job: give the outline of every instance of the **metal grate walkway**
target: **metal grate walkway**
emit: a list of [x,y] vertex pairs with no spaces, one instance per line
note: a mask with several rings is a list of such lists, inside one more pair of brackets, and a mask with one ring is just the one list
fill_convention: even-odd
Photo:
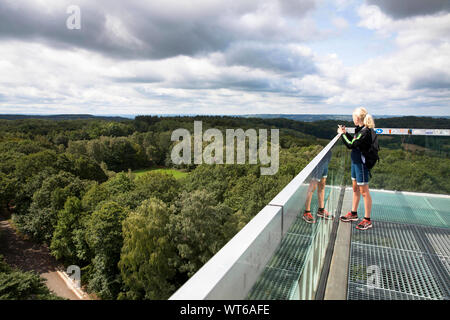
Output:
[[[308,251],[318,227],[323,223],[332,223],[318,218],[316,224],[308,224],[302,218],[302,214],[300,214],[290,228],[274,255],[267,264],[263,272],[249,293],[247,299],[252,300],[288,300],[292,297],[294,289],[298,281],[306,260]],[[315,213],[317,210],[317,195],[316,192],[313,196],[311,207],[311,212]],[[326,189],[325,202],[329,195],[329,190]]]
[[312,241],[314,233],[320,221],[315,224],[308,224],[300,216],[296,220],[283,240],[279,248],[268,263],[258,281],[248,295],[248,299],[253,300],[288,300],[292,295],[292,291],[298,281],[301,271],[306,260],[307,253]]
[[[371,216],[374,220],[379,221],[395,222],[407,224],[422,225],[450,228],[450,197],[442,197],[425,194],[411,194],[400,192],[390,192],[371,190],[371,194],[373,203]],[[364,204],[362,196],[360,202],[358,209],[359,216],[363,218],[364,208]],[[351,189],[346,191],[351,193]]]
[[448,224],[450,216],[450,198],[443,198],[414,195],[406,195],[399,193],[375,192],[371,193],[374,201],[372,217],[374,228],[362,232],[356,229],[353,222],[350,255],[347,298],[351,300],[384,300],[399,299],[403,300],[418,299],[446,300],[450,299],[450,229]]
[[[356,229],[353,222],[352,229],[347,294],[349,300],[390,300],[431,299],[435,300],[450,299],[450,197],[436,197],[432,195],[411,194],[399,192],[388,192],[372,190],[371,194],[373,199],[372,216],[374,228],[363,232]],[[326,221],[318,219],[316,224],[306,224],[299,215],[250,292],[247,299],[264,300],[276,299],[285,300],[293,298],[294,290],[307,258],[307,253],[318,227]],[[368,283],[368,270],[379,273],[375,285]],[[364,213],[362,197],[358,213],[361,218]],[[317,203],[315,195],[312,205]],[[318,207],[311,207],[313,213]]]

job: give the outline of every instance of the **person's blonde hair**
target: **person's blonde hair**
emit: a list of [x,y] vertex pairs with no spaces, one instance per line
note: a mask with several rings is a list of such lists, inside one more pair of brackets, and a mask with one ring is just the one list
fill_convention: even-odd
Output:
[[360,107],[356,109],[355,109],[353,113],[365,126],[369,128],[373,128],[375,127],[375,123],[373,118],[367,111],[364,107]]

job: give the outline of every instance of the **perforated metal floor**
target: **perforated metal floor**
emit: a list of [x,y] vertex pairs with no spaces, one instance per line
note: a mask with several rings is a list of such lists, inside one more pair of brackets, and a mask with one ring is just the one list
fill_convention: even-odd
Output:
[[[423,194],[411,194],[399,192],[387,192],[371,190],[372,202],[373,200],[371,218],[377,221],[384,221],[418,225],[423,225],[450,228],[450,197],[446,198]],[[364,202],[362,196],[360,202],[358,209],[359,216],[362,218],[364,215]]]
[[[395,193],[371,191],[373,201],[372,216],[374,228],[366,231],[356,230],[353,222],[347,294],[347,298],[352,300],[421,299],[450,299],[450,198]],[[265,268],[261,276],[248,295],[248,299],[267,300],[271,299],[284,300],[290,298],[306,259],[306,254],[317,229],[318,223],[312,225],[304,222],[300,215],[294,223],[278,249]],[[358,211],[361,218],[364,213],[362,198]],[[374,273],[367,275],[368,268]],[[315,212],[317,208],[312,206],[311,210]],[[317,203],[315,198],[312,203]]]
[[399,299],[403,300],[416,299],[431,299],[435,300],[450,299],[450,228],[442,228],[420,225],[379,221],[374,221],[374,228],[362,232],[352,227],[352,238],[349,267],[348,300],[384,300]]
[[[297,283],[305,263],[308,250],[320,224],[325,223],[322,219],[318,219],[316,224],[312,224],[306,223],[302,218],[301,213],[291,226],[273,256],[267,264],[262,274],[251,290],[247,298],[251,300],[289,300],[293,290]],[[317,211],[317,194],[315,193],[312,200],[311,209],[313,213]],[[325,199],[329,197],[329,190],[326,190]]]
[[291,296],[291,291],[295,286],[299,278],[301,271],[306,260],[307,253],[318,225],[323,221],[319,221],[315,224],[308,224],[300,217],[297,218],[284,238],[280,246],[266,266],[264,271],[248,295],[248,299],[253,300],[288,300]]
[[269,267],[266,267],[263,272],[258,281],[253,288],[247,298],[251,300],[287,300],[291,295],[291,291],[293,290],[295,282],[298,281],[298,276],[296,273],[287,271],[282,269],[278,269]]

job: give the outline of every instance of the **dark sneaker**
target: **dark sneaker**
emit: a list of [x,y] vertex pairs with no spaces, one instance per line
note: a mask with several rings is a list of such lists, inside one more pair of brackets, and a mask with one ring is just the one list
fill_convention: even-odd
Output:
[[362,230],[366,230],[372,228],[372,222],[365,219],[363,219],[356,227],[356,229]]
[[358,217],[356,213],[355,215],[350,212],[349,212],[345,215],[340,217],[341,221],[345,222],[356,221],[358,220]]
[[326,210],[322,211],[318,211],[317,213],[317,216],[324,219],[329,220],[333,219],[333,216]]
[[315,219],[314,218],[310,212],[305,212],[303,215],[303,219],[308,223],[315,223]]

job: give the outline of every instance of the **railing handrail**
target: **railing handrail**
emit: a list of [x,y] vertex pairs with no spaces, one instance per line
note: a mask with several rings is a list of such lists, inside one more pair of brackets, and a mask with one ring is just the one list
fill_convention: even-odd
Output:
[[[239,287],[239,283],[234,284],[229,281],[242,281],[242,279],[230,279],[229,272],[237,263],[246,263],[246,258],[242,259],[252,245],[256,246],[256,241],[259,235],[266,231],[269,227],[270,223],[281,218],[281,228],[277,234],[273,233],[268,238],[275,236],[279,244],[282,239],[283,230],[282,219],[282,206],[289,195],[292,196],[293,192],[301,186],[312,173],[315,168],[338,141],[340,134],[337,134],[309,164],[267,205],[254,217],[227,243],[179,289],[168,300],[192,300],[215,299],[239,299],[245,297],[247,293],[237,292],[232,292],[228,295],[217,292],[224,285],[228,288]],[[262,248],[264,257],[252,257],[263,261],[267,256],[271,257],[275,251],[277,245],[269,248],[266,247]],[[257,269],[254,274],[251,275],[255,282],[262,270]]]
[[[425,129],[405,128],[374,128],[377,134],[386,135],[414,135],[435,136],[450,136],[450,129]],[[355,129],[354,127],[350,127],[346,129],[348,132],[353,133]]]

